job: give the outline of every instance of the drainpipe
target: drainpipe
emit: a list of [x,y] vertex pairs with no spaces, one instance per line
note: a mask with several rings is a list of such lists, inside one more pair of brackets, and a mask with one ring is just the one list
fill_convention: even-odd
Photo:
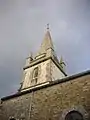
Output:
[[29,109],[28,120],[31,120],[32,108],[34,97],[34,91],[32,91],[29,101],[30,101],[29,104]]

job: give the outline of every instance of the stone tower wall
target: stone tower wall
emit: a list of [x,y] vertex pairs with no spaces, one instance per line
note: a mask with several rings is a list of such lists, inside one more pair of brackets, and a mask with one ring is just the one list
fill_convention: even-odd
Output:
[[65,78],[65,76],[61,71],[54,63],[51,59],[51,71],[52,79],[53,81],[59,79]]
[[[50,81],[48,76],[49,76],[50,72],[50,60],[46,60],[48,61],[45,61],[36,65],[33,66],[24,70],[24,74],[26,74],[26,78],[24,75],[23,80],[23,84],[22,89],[29,88],[31,85],[32,87],[31,80],[33,79],[32,74],[33,76],[33,71],[37,66],[39,68],[38,75],[37,85],[38,84],[43,83],[47,81],[48,79]],[[48,74],[47,73],[48,71]]]

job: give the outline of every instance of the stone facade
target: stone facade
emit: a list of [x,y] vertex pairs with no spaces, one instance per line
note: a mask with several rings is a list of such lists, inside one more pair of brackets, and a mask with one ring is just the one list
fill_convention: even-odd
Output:
[[[64,70],[65,64],[62,58],[60,61],[61,62],[59,62],[55,53],[54,48],[51,37],[49,31],[47,31],[43,42],[39,51],[34,58],[31,54],[26,60],[26,63],[23,69],[23,79],[21,83],[21,86],[18,92],[10,96],[7,96],[3,98],[1,98],[0,105],[0,120],[90,120],[90,71],[88,71],[75,75],[71,76],[67,76],[67,75]],[[74,119],[72,118],[70,117],[74,117]]]
[[23,82],[22,91],[29,88],[30,87],[35,85],[33,83],[32,85],[33,77],[33,71],[37,66],[39,69],[38,75],[37,84],[41,84],[46,82],[49,81],[55,80],[58,79],[66,77],[65,76],[60,70],[54,63],[51,59],[49,59],[45,61],[35,65],[29,68],[24,70],[23,77]]
[[52,60],[51,62],[51,77],[52,81],[63,78],[65,78],[65,76],[55,64]]
[[71,111],[75,110],[79,112],[83,115],[83,120],[90,120],[90,71],[86,71],[86,72],[76,75],[71,76],[66,78],[55,81],[50,82],[48,85],[45,85],[37,88],[33,88],[33,89],[26,92],[18,93],[14,95],[3,98],[2,99],[1,107],[0,108],[0,112],[2,112],[2,114],[0,113],[1,116],[0,117],[1,120],[9,120],[10,117],[14,117],[17,120],[65,120],[65,116]]

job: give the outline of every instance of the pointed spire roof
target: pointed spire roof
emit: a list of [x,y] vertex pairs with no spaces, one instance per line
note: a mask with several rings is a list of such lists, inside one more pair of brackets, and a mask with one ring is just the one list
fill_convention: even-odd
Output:
[[54,48],[52,40],[49,29],[49,26],[47,24],[47,31],[45,35],[42,43],[39,51],[37,54],[37,56],[43,54],[44,52],[45,54],[48,49],[52,49],[54,52]]

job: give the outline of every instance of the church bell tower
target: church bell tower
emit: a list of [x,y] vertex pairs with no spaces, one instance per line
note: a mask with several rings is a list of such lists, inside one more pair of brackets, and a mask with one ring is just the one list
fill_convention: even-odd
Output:
[[64,70],[61,65],[61,64],[58,60],[56,55],[55,52],[52,40],[49,29],[49,27],[48,25],[46,33],[42,42],[41,46],[39,50],[35,56],[34,58],[31,53],[30,56],[26,59],[26,63],[23,69],[23,79],[22,81],[20,90],[21,92],[24,91],[28,90],[34,87],[43,86],[41,85],[49,84],[49,82],[64,78],[66,75],[65,71]]

